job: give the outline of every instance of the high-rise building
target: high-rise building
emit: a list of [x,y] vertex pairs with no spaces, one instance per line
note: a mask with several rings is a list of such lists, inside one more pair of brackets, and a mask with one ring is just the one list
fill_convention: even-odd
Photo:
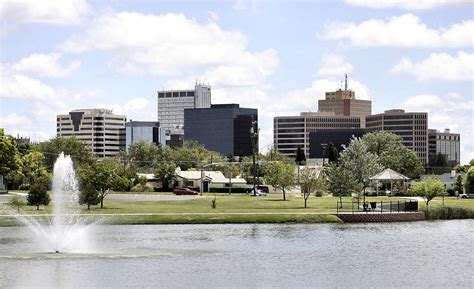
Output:
[[158,104],[157,109],[158,121],[162,128],[169,129],[172,134],[183,134],[184,118],[184,109],[203,108],[210,108],[211,104],[211,87],[201,84],[196,84],[194,90],[168,90],[158,91]]
[[442,132],[432,129],[428,130],[429,154],[429,160],[433,160],[438,154],[442,154],[446,159],[448,165],[453,166],[460,163],[460,134],[452,133],[451,134],[450,129],[446,129]]
[[370,100],[360,100],[355,98],[355,92],[348,89],[347,78],[347,73],[345,79],[345,90],[339,89],[337,91],[329,92],[325,92],[325,100],[318,100],[318,110],[321,112],[334,112],[338,116],[367,116],[371,115],[371,111],[372,103]]
[[[207,149],[215,151],[226,156],[247,156],[252,155],[253,148],[251,128],[253,128],[255,132],[258,127],[258,110],[249,108],[240,108],[238,104],[220,104],[213,105],[209,108],[189,109],[185,109],[184,115],[185,119],[184,124],[184,136],[186,140],[194,140],[205,146]],[[258,140],[256,140],[257,147],[258,149]]]
[[359,129],[365,127],[365,118],[361,116],[338,116],[333,112],[303,112],[298,116],[284,116],[274,117],[274,147],[281,153],[288,156],[294,157],[299,146],[307,157],[310,153],[310,133],[325,129]]
[[144,141],[150,143],[159,144],[160,129],[159,126],[160,126],[159,122],[139,121],[130,121],[125,124],[126,140],[126,148],[128,152],[130,145],[136,143],[140,141]]
[[388,110],[383,113],[373,115],[366,117],[366,126],[368,130],[374,130],[387,131],[395,134],[401,137],[403,145],[412,150],[417,154],[419,158],[424,164],[428,164],[428,114],[425,112],[406,112],[401,109],[391,109],[393,110]]
[[57,136],[64,137],[70,137],[74,136],[89,146],[96,157],[114,157],[120,150],[125,148],[125,128],[126,116],[113,114],[112,110],[104,109],[76,109],[64,115],[57,115]]

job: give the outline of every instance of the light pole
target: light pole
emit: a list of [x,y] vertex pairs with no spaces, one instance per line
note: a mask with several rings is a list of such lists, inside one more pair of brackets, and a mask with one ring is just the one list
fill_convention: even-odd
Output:
[[258,127],[257,129],[258,122],[255,120],[253,120],[253,115],[250,129],[250,133],[252,145],[252,153],[253,173],[253,195],[256,196],[256,176],[257,172],[256,167],[256,143],[258,139]]

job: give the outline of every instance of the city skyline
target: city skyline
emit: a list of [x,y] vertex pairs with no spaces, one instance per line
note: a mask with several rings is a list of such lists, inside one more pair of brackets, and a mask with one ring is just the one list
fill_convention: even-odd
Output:
[[318,110],[318,100],[324,99],[324,93],[340,88],[345,73],[349,73],[349,88],[356,92],[356,98],[372,100],[372,114],[378,114],[390,109],[403,109],[409,112],[428,112],[428,128],[442,131],[446,128],[461,135],[461,162],[466,163],[474,157],[473,130],[474,109],[473,92],[474,71],[472,1],[388,1],[384,2],[351,0],[329,3],[314,1],[292,3],[283,1],[185,2],[145,1],[69,1],[23,1],[19,4],[4,0],[0,5],[2,15],[1,50],[0,127],[4,127],[9,134],[31,137],[34,142],[56,136],[56,116],[75,109],[102,107],[127,116],[128,120],[156,121],[156,92],[163,89],[192,89],[196,81],[210,84],[212,91],[212,103],[236,103],[259,110],[260,148],[264,149],[273,143],[273,117]]

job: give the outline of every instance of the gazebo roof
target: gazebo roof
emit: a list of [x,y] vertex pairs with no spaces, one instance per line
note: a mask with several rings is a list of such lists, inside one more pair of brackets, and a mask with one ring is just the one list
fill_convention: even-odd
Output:
[[377,174],[369,179],[373,180],[408,180],[409,178],[389,168],[388,168]]

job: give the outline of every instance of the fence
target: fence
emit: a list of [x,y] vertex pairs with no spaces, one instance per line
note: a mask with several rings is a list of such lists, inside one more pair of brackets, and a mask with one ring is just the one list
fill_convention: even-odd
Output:
[[383,213],[406,212],[414,212],[418,211],[418,201],[414,200],[407,201],[396,201],[382,202],[384,201],[376,202],[375,201],[369,202],[343,202],[337,201],[337,208],[336,206],[337,213],[349,212],[354,213],[358,213],[362,212],[365,213],[374,212]]

